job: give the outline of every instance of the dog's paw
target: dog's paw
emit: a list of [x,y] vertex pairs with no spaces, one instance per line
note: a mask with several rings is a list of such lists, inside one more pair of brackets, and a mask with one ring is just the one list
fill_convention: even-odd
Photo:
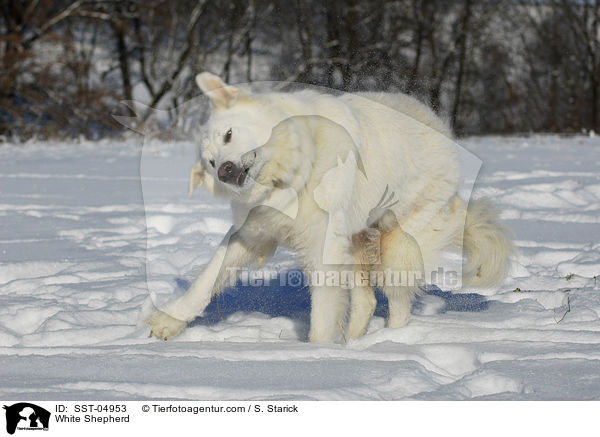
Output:
[[175,336],[181,332],[186,326],[187,322],[176,319],[161,311],[156,311],[150,316],[146,322],[146,324],[152,326],[150,337],[154,336],[160,339],[166,340]]

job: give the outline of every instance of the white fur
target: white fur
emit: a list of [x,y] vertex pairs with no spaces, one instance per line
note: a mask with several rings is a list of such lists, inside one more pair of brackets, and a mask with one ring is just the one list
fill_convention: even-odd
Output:
[[[203,183],[213,194],[231,197],[234,216],[234,225],[210,262],[186,294],[168,304],[149,319],[153,335],[165,339],[175,335],[205,309],[214,293],[220,292],[230,275],[228,267],[240,267],[272,254],[278,244],[296,251],[306,271],[321,270],[374,270],[391,269],[421,272],[434,269],[442,248],[461,245],[467,209],[457,196],[460,178],[457,155],[448,127],[425,106],[406,95],[368,93],[335,97],[314,92],[246,94],[206,72],[197,77],[198,84],[215,104],[201,144],[199,161],[192,170],[190,190]],[[309,336],[311,341],[335,341],[345,330],[351,338],[363,334],[376,305],[371,286],[357,285],[350,291],[342,287],[324,285],[311,288],[311,324]],[[464,240],[472,257],[466,270],[484,284],[498,283],[506,272],[511,246],[492,214],[479,206],[464,235]],[[397,286],[381,282],[381,286],[389,301],[388,327],[400,327],[407,323],[412,302],[420,287],[415,284]],[[239,187],[219,182],[217,173],[220,163],[230,161],[241,164],[255,150],[246,185]],[[372,255],[373,247],[357,247],[352,238],[368,228],[380,246],[382,256],[376,261],[355,261]],[[388,194],[393,195],[387,216],[381,201]],[[224,135],[231,130],[233,134],[226,143]],[[347,330],[345,324],[349,307],[350,312]]]

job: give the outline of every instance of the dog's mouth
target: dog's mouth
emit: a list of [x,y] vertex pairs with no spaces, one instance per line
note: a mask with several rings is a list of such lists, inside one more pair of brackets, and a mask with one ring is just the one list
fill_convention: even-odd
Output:
[[238,177],[237,176],[236,184],[239,186],[237,187],[242,187],[244,184],[248,175],[250,168],[251,167],[242,167],[242,169]]
[[242,187],[248,178],[252,178],[251,170],[252,170],[256,162],[257,154],[256,150],[252,150],[246,153],[241,157],[242,169],[238,177],[237,182],[238,187]]

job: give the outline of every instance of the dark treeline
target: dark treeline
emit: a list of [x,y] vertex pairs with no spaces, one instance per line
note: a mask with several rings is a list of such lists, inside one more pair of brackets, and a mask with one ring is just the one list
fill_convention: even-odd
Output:
[[[363,90],[399,91],[409,93],[430,104],[461,134],[529,132],[577,132],[599,129],[600,1],[582,0],[503,1],[499,0],[352,0],[348,1],[254,0],[215,1],[205,0],[0,0],[0,138],[58,137],[82,135],[93,138],[117,133],[121,130],[109,115],[126,111],[119,101],[136,99],[152,107],[165,109],[175,124],[181,104],[199,94],[192,79],[197,72],[209,70],[232,82],[290,80],[350,91]],[[150,111],[140,117],[149,118]]]

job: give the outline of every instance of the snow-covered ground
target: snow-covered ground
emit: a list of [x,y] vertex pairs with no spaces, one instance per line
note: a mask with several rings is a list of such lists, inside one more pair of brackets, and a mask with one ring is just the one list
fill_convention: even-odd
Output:
[[[505,222],[513,230],[519,252],[508,281],[498,290],[458,294],[433,289],[416,303],[409,325],[399,330],[384,329],[385,301],[381,303],[365,337],[342,344],[307,344],[308,291],[278,285],[277,279],[270,287],[239,287],[226,293],[180,336],[165,343],[148,337],[149,329],[141,324],[140,313],[167,294],[182,292],[189,284],[192,269],[205,263],[229,224],[228,205],[201,192],[187,199],[187,173],[191,164],[189,144],[153,144],[140,172],[140,145],[107,143],[2,145],[0,153],[0,398],[11,399],[250,399],[340,400],[455,399],[600,399],[600,282],[600,213],[600,138],[540,136],[528,138],[483,137],[460,142],[483,161],[475,196],[488,195],[502,208]],[[282,250],[266,267],[283,275],[294,266],[294,259]]]

